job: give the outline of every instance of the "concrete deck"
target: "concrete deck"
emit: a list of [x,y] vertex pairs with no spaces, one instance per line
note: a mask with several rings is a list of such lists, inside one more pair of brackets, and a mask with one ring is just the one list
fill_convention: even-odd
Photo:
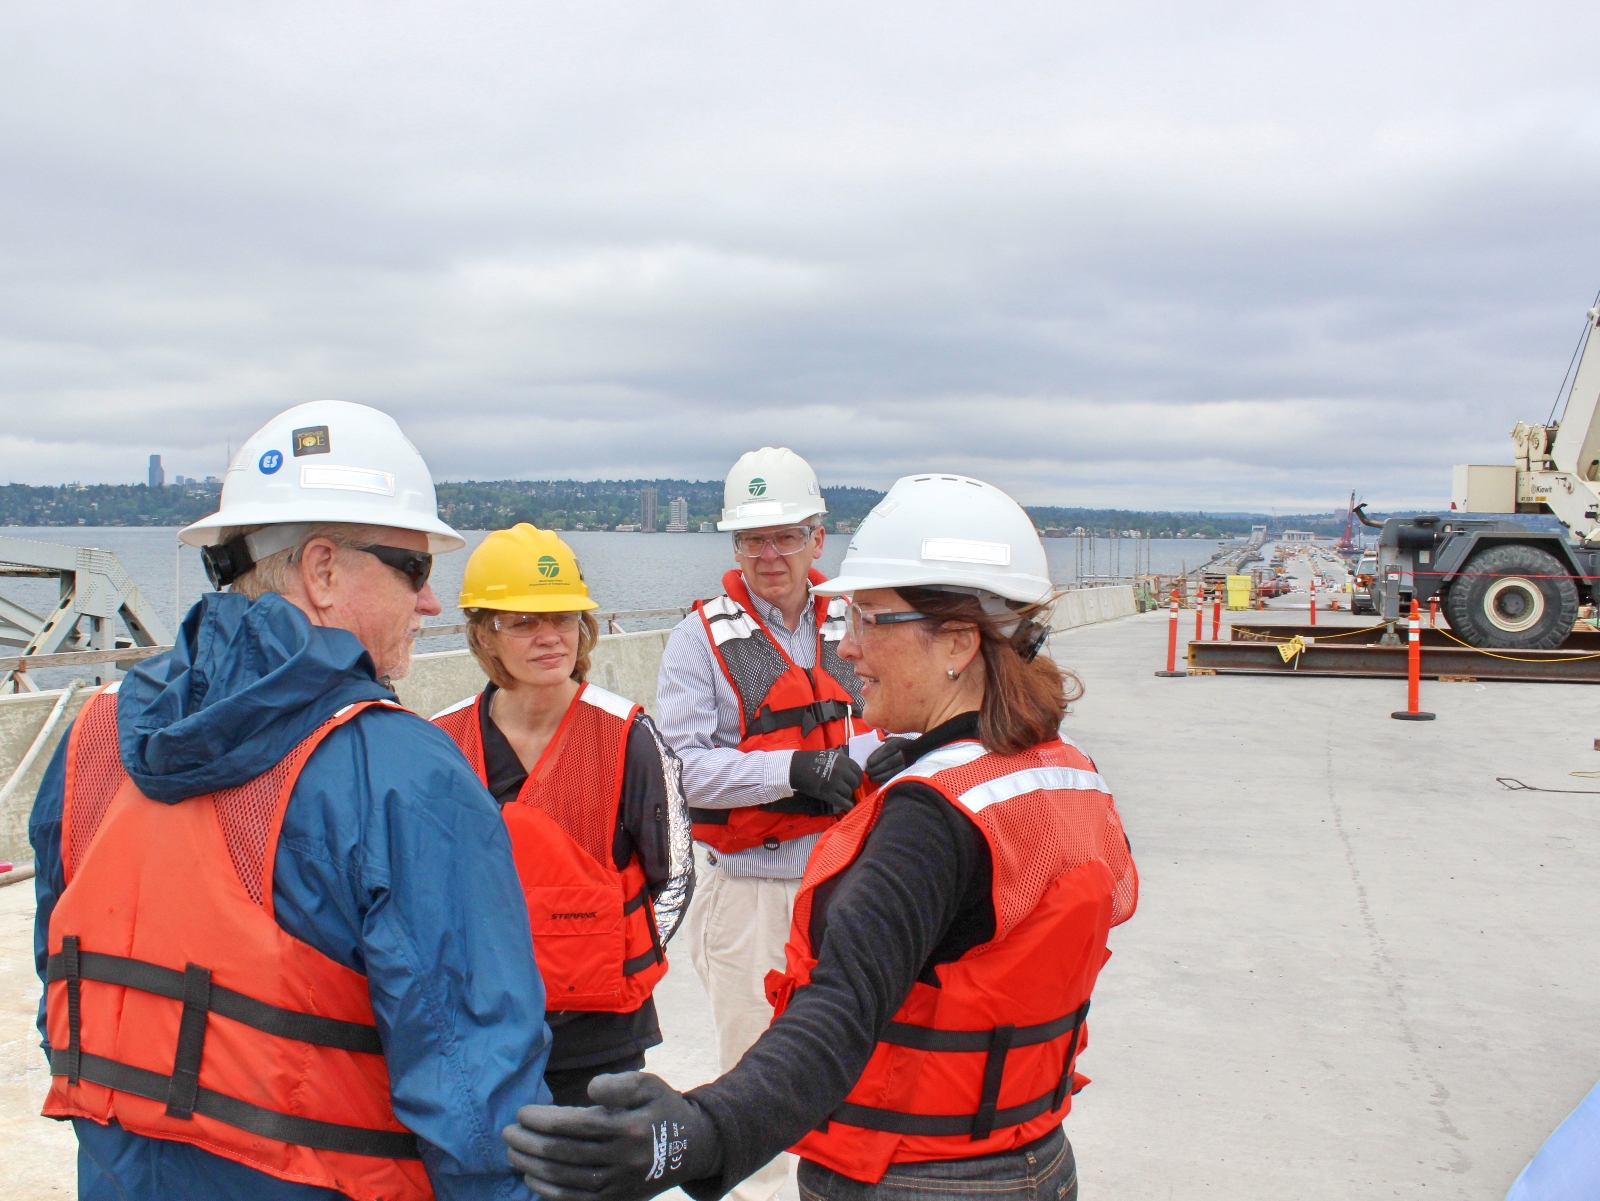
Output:
[[[1058,634],[1054,651],[1088,686],[1065,726],[1115,788],[1142,876],[1140,911],[1111,937],[1114,955],[1100,979],[1082,1071],[1094,1078],[1068,1120],[1086,1198],[1500,1198],[1529,1156],[1600,1076],[1600,971],[1592,929],[1600,906],[1600,796],[1504,791],[1493,777],[1510,775],[1546,788],[1600,789],[1566,772],[1600,768],[1587,715],[1600,694],[1578,685],[1424,684],[1422,705],[1440,715],[1433,724],[1390,721],[1405,691],[1394,681],[1234,677],[1154,678],[1165,652],[1166,616],[1159,612]],[[72,1145],[56,1125],[32,1118],[45,1083],[30,1023],[35,994],[27,941],[31,887],[0,888],[0,1139],[13,1199],[70,1195]],[[650,1056],[652,1068],[683,1088],[715,1071],[702,994],[685,961],[660,986],[667,1043]]]

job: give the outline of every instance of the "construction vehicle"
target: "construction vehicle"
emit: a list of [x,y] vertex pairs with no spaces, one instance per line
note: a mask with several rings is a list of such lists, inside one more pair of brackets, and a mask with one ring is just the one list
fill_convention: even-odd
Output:
[[[1600,300],[1589,309],[1561,421],[1543,425],[1516,424],[1512,431],[1513,465],[1457,465],[1453,472],[1451,513],[1372,522],[1357,505],[1357,516],[1367,526],[1380,526],[1377,573],[1369,594],[1374,608],[1384,620],[1398,620],[1414,597],[1425,606],[1436,594],[1453,633],[1471,645],[1491,649],[1549,649],[1561,645],[1571,633],[1580,605],[1593,603],[1600,574],[1600,340],[1592,336],[1600,318]],[[1533,530],[1516,521],[1465,517],[1463,513],[1553,514],[1567,533]]]

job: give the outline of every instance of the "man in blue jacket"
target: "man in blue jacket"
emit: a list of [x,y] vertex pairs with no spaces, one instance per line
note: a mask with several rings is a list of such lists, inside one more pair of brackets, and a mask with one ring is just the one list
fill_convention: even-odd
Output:
[[[448,1201],[532,1196],[510,1167],[499,1134],[521,1104],[549,1101],[542,1079],[550,1040],[524,903],[499,810],[451,741],[432,724],[392,704],[370,706],[326,735],[304,764],[285,807],[271,875],[271,916],[289,937],[366,978],[395,1118],[412,1132],[433,1194]],[[404,675],[421,617],[442,611],[426,581],[433,552],[459,549],[464,541],[438,519],[427,466],[390,418],[365,406],[326,401],[289,409],[248,441],[227,473],[219,513],[184,531],[183,540],[203,546],[213,579],[234,591],[209,593],[187,614],[174,650],[140,664],[103,703],[115,702],[115,756],[129,782],[110,804],[173,804],[239,787],[276,767],[311,733],[353,703],[394,700],[388,681]],[[159,1138],[77,1115],[80,1197],[150,1201],[331,1201],[351,1193],[271,1170],[226,1145],[216,1154],[185,1133]],[[37,871],[36,957],[43,980],[51,949],[51,917],[68,886],[62,851],[63,793],[71,767],[64,737],[44,777],[29,824]],[[72,888],[104,887],[87,868],[71,874]]]

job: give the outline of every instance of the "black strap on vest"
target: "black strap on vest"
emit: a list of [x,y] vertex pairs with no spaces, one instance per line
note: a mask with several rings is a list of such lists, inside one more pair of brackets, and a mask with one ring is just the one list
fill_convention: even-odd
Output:
[[773,802],[756,806],[740,806],[729,808],[709,808],[689,807],[691,823],[699,825],[728,825],[731,814],[750,808],[771,813],[810,816],[827,816],[836,812],[830,805],[820,799],[797,793]]
[[[377,1130],[309,1119],[276,1111],[204,1088],[196,1088],[192,1112],[269,1139],[310,1148],[387,1159],[420,1159],[415,1137],[410,1132]],[[91,1054],[81,1054],[82,1079],[122,1092],[159,1102],[168,1102],[174,1078]],[[52,1051],[52,1074],[65,1075],[67,1052]]]
[[[938,1115],[908,1113],[844,1102],[829,1115],[829,1121],[908,1136],[941,1137],[970,1136],[973,1142],[989,1138],[994,1130],[1023,1124],[1061,1107],[1071,1082],[1073,1060],[1089,1005],[1087,1000],[1077,1010],[1051,1022],[1024,1027],[1002,1026],[987,1030],[941,1030],[892,1021],[878,1041],[933,1052],[983,1052],[986,1056],[978,1109],[974,1114]],[[1012,1049],[1052,1041],[1070,1032],[1061,1082],[1051,1091],[1020,1105],[1001,1110],[997,1106],[1007,1056]]]
[[[624,961],[622,971],[623,977],[630,976],[646,969],[656,963],[664,962],[665,957],[652,914],[648,920],[652,937],[652,945],[650,949],[630,959]],[[623,910],[624,915],[630,914],[643,906],[648,899],[648,884],[645,884],[637,895],[625,904]]]
[[[383,1048],[375,1026],[339,1020],[274,1006],[220,986],[210,986],[208,1010],[268,1034],[347,1051],[382,1054]],[[67,979],[69,988],[69,1022],[76,1011],[71,1003],[74,976],[68,976],[67,949],[69,942],[76,961],[76,978],[124,986],[187,1003],[185,973],[140,960],[93,952],[79,952],[77,936],[64,937],[62,954],[50,956],[47,962],[47,981]]]
[[53,969],[56,965],[56,960],[60,959],[61,975],[67,981],[69,1037],[65,1074],[70,1085],[77,1086],[80,1079],[81,1041],[81,997],[79,937],[66,935],[63,939],[63,951],[60,956],[52,957],[49,962]]
[[[199,1079],[210,1013],[218,1014],[268,1034],[347,1051],[383,1054],[376,1027],[274,1006],[212,983],[210,970],[190,963],[183,972],[137,959],[81,950],[79,936],[63,936],[61,952],[47,958],[46,981],[65,980],[68,992],[69,1043],[67,1049],[51,1051],[51,1071],[75,1087],[83,1080],[165,1104],[167,1116],[186,1121],[199,1114],[266,1138],[316,1149],[392,1159],[420,1159],[415,1138],[408,1132],[384,1131],[313,1120],[283,1113],[200,1087]],[[80,989],[82,980],[113,984],[180,1001],[183,1006],[171,1075],[165,1075],[81,1051]]]
[[763,707],[754,719],[746,723],[746,734],[768,734],[778,730],[799,726],[803,737],[827,722],[844,720],[850,717],[852,712],[851,706],[838,700],[829,699],[779,710],[773,710]]
[[183,1007],[167,1101],[166,1116],[183,1120],[192,1120],[209,1013],[210,991],[210,970],[191,963],[186,965],[184,977]]

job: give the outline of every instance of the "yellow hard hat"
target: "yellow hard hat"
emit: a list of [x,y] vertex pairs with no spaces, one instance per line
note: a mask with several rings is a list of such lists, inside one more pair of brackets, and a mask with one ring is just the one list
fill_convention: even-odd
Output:
[[599,604],[591,599],[572,549],[552,531],[542,530],[525,522],[508,529],[490,532],[468,559],[458,605],[463,609],[481,608],[518,612],[554,612],[597,609]]

